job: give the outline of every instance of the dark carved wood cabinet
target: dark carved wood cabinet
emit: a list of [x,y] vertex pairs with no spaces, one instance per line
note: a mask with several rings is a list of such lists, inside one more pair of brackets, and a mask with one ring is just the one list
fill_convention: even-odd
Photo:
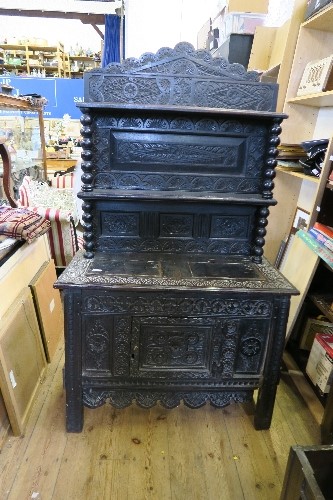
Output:
[[272,196],[275,160],[283,115],[274,113],[277,86],[258,82],[256,73],[248,73],[239,65],[217,59],[182,42],[173,49],[163,48],[155,54],[145,54],[138,60],[131,59],[85,73],[85,102],[82,106],[82,190],[85,251],[78,253],[55,285],[63,290],[65,309],[66,355],[65,372],[67,431],[78,432],[83,428],[83,406],[97,407],[108,401],[119,409],[135,402],[146,409],[159,402],[170,409],[182,401],[192,409],[209,402],[218,408],[236,402],[252,400],[254,390],[259,389],[253,425],[259,430],[270,426],[279,374],[290,296],[297,292],[276,269],[263,258],[263,250],[269,206],[276,204]]

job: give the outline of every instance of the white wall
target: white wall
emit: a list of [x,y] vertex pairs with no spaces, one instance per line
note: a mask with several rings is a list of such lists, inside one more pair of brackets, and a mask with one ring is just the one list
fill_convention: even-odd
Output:
[[[162,46],[174,47],[179,41],[187,41],[196,46],[198,32],[203,25],[210,17],[214,17],[225,4],[225,0],[125,0],[126,24],[126,57],[137,57],[146,52],[155,52]],[[84,25],[80,21],[55,19],[0,16],[0,43],[5,38],[19,40],[23,38],[44,38],[52,45],[60,41],[65,44],[66,52],[77,43],[86,49],[97,51],[101,49],[101,39],[94,29],[89,25]],[[11,0],[10,5],[7,0],[0,0],[0,7],[7,8],[25,8],[83,12],[114,13],[116,8],[121,5],[121,1],[107,2],[68,0],[59,0],[55,3],[42,0],[34,0],[28,4],[26,0]],[[279,25],[289,16],[294,0],[270,0],[267,24],[272,25]]]
[[[125,0],[126,24],[126,57],[138,57],[145,52],[155,52],[163,46],[174,47],[179,41],[186,41],[191,43],[196,47],[198,31],[210,17],[215,17],[225,4],[225,0]],[[293,0],[270,0],[266,24],[270,26],[279,26],[290,16],[293,5]]]
[[186,41],[192,43],[196,48],[197,33],[210,16],[217,13],[217,0],[125,0],[126,24],[126,57],[138,57],[145,52],[151,52],[155,53],[158,49],[164,46],[173,48],[179,41]]

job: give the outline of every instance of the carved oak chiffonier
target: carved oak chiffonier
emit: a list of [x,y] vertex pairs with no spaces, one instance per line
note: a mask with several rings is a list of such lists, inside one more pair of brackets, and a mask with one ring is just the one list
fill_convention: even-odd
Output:
[[273,411],[291,294],[298,293],[263,256],[265,229],[270,206],[276,203],[272,197],[274,171],[283,115],[274,113],[277,85],[258,82],[257,74],[220,58],[212,59],[208,51],[196,51],[189,43],[180,43],[174,49],[168,48],[85,73],[85,103],[79,105],[82,112],[82,189],[85,252],[79,252],[54,285],[63,290],[65,309],[66,353],[65,372],[67,431],[81,432],[84,406],[95,408],[108,401],[119,409],[135,402],[146,409],[158,402],[171,409],[181,402],[192,408],[198,408],[208,402],[217,407],[252,400],[254,390],[259,388],[254,418],[255,429],[269,429]]

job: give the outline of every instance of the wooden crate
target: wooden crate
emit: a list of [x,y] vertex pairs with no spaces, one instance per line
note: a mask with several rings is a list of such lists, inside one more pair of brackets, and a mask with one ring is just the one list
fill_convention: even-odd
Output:
[[280,500],[299,500],[300,498],[308,500],[328,500],[333,499],[332,477],[333,461],[333,445],[326,446],[307,446],[309,447],[295,446],[291,447],[290,451]]

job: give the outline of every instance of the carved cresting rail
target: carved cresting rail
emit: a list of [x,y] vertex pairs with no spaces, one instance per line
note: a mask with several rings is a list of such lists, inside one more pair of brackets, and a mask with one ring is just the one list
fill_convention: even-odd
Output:
[[135,401],[146,409],[159,402],[169,409],[183,402],[195,409],[208,402],[218,407],[252,399],[254,389],[259,389],[254,419],[256,429],[268,428],[271,422],[291,294],[298,293],[263,256],[269,207],[275,204],[273,193],[277,148],[283,115],[275,113],[277,85],[258,82],[258,74],[194,48],[189,43],[180,43],[174,49],[162,48],[158,52],[85,73],[85,103],[79,105],[82,112],[82,191],[85,252],[79,252],[55,284],[63,290],[66,322],[66,363],[65,370],[67,431],[81,431],[83,423],[83,406],[96,407],[108,401],[116,407],[124,407]]

